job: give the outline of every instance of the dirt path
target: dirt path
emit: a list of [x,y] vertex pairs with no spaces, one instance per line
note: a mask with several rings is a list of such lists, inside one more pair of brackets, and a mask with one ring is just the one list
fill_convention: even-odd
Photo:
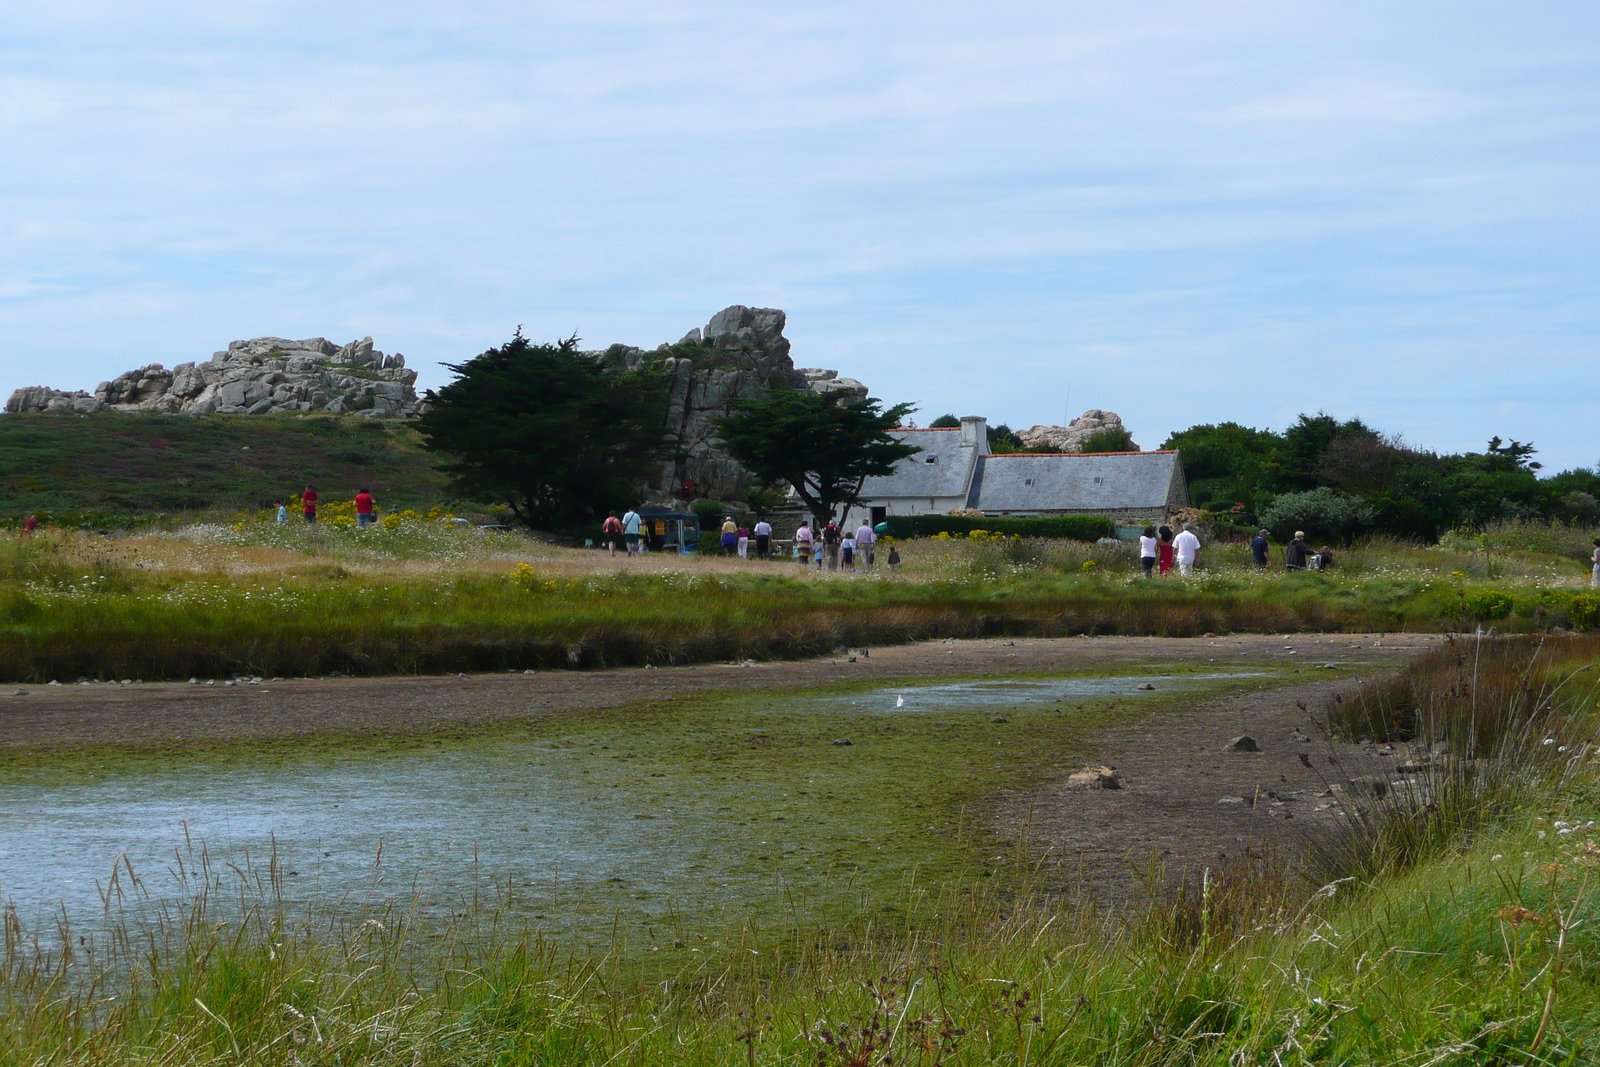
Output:
[[105,745],[159,747],[172,744],[259,740],[370,732],[421,733],[486,723],[537,720],[576,710],[588,710],[717,693],[787,690],[841,683],[1061,671],[1155,661],[1304,663],[1308,678],[1328,662],[1352,671],[1391,664],[1436,641],[1428,635],[1256,635],[1185,639],[1119,637],[951,641],[887,647],[817,660],[528,674],[413,677],[293,679],[230,686],[175,683],[52,685],[0,689],[0,748],[29,749]]

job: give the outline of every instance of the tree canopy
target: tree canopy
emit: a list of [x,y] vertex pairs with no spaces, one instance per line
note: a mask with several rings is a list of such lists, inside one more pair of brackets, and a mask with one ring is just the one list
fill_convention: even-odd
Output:
[[892,473],[898,461],[918,451],[886,432],[898,426],[915,407],[904,403],[882,410],[882,401],[833,392],[818,395],[807,390],[783,389],[764,399],[738,400],[732,405],[733,413],[717,421],[718,432],[728,453],[765,483],[789,482],[814,517],[829,520],[858,500],[865,477]]
[[[1162,447],[1180,449],[1193,503],[1214,510],[1231,510],[1247,521],[1264,521],[1266,515],[1289,516],[1314,503],[1328,509],[1336,496],[1371,529],[1430,541],[1448,529],[1508,518],[1578,517],[1587,514],[1586,497],[1600,496],[1600,473],[1579,469],[1541,480],[1532,443],[1491,439],[1483,451],[1443,455],[1410,447],[1397,437],[1386,436],[1357,419],[1342,422],[1321,412],[1314,416],[1302,415],[1285,431],[1260,430],[1231,422],[1194,426],[1169,436]],[[1323,527],[1347,535],[1359,524],[1329,521]]]
[[632,502],[636,484],[671,443],[662,433],[667,403],[667,379],[660,370],[608,371],[594,359],[578,351],[576,336],[553,344],[533,344],[519,330],[511,341],[461,364],[446,365],[458,377],[436,393],[426,394],[430,407],[417,423],[429,449],[449,457],[441,468],[451,476],[453,489],[464,498],[506,505],[523,524],[537,528],[592,520],[600,511]]

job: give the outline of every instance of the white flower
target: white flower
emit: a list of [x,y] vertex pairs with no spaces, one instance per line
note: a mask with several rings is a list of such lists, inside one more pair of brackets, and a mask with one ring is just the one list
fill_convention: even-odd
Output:
[[1490,862],[1495,863],[1500,861],[1504,858],[1502,854],[1496,854],[1491,857]]

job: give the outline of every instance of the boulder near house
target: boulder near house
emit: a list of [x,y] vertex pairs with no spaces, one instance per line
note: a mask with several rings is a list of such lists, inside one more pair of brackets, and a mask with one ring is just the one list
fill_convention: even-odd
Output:
[[1122,526],[1163,522],[1190,501],[1178,451],[1170,450],[1110,453],[991,453],[985,417],[964,417],[958,429],[909,428],[891,431],[896,437],[917,447],[920,452],[901,461],[892,474],[868,478],[862,487],[861,502],[846,519],[852,523],[866,516],[874,524],[891,515],[946,514],[957,509],[974,509],[988,516],[1106,515]]

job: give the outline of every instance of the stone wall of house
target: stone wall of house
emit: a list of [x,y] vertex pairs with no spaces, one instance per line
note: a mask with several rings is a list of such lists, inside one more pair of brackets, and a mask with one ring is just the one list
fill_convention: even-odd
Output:
[[128,371],[88,392],[59,390],[40,386],[18,389],[7,402],[5,411],[15,413],[68,410],[87,414],[104,410],[182,414],[274,414],[311,411],[348,412],[369,417],[410,417],[422,410],[414,387],[416,372],[406,368],[403,354],[388,355],[375,349],[371,336],[339,346],[321,337],[302,340],[262,337],[234,342],[207,361],[181,363],[169,370],[158,363]]

